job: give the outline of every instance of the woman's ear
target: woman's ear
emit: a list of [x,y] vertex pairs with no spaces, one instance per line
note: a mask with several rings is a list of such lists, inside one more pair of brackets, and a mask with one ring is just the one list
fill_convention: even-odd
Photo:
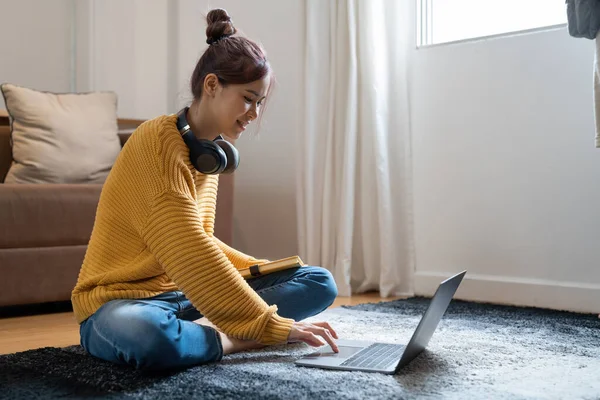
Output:
[[209,96],[213,96],[216,94],[219,83],[218,77],[213,73],[209,73],[211,74],[207,74],[204,80],[204,84],[203,91],[205,93]]

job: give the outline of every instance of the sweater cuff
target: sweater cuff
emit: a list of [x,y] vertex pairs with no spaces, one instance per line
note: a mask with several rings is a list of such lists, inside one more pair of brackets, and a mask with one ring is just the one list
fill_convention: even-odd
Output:
[[269,345],[286,343],[288,339],[292,326],[295,321],[292,319],[282,317],[274,313],[271,317],[264,330],[263,335],[260,341],[263,344]]

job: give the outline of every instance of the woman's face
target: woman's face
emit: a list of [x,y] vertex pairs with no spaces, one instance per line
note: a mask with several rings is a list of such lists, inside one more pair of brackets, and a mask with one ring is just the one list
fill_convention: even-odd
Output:
[[220,133],[233,139],[238,139],[248,124],[258,117],[268,89],[270,84],[270,76],[268,75],[262,79],[247,84],[222,86],[219,84],[212,103],[213,113],[215,120],[215,125]]

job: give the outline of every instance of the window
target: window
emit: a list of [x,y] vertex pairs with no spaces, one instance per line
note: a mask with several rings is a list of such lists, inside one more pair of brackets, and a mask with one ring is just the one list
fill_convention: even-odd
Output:
[[565,0],[417,0],[417,37],[418,45],[422,46],[490,36],[539,28],[566,24],[567,20]]

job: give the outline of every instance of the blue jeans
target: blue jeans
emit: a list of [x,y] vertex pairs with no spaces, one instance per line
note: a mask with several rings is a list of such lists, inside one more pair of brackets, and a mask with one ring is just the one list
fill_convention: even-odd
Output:
[[[101,359],[115,363],[131,365],[139,369],[160,370],[186,367],[222,360],[223,351],[219,335],[215,329],[192,322],[203,317],[180,291],[164,293],[155,297],[140,299],[118,299],[107,302],[80,325],[81,344],[88,353]],[[324,268],[307,266],[282,271],[260,277],[249,279],[248,283],[268,305],[277,304],[279,315],[299,321],[322,312],[332,304],[337,294],[337,288],[331,274]]]

